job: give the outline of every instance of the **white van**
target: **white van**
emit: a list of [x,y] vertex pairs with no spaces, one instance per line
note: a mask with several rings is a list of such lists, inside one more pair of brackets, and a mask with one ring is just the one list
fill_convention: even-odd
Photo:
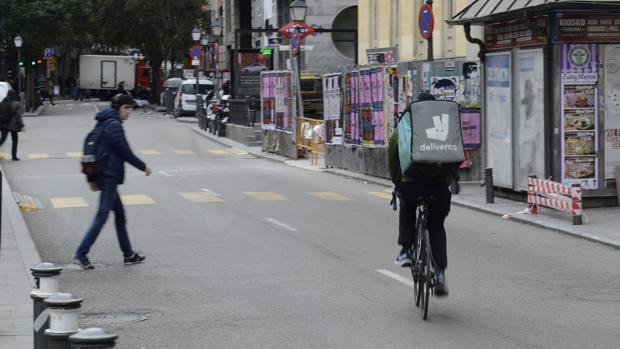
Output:
[[8,92],[8,91],[12,89],[10,84],[7,82],[0,81],[0,101],[1,101],[7,96]]
[[[176,118],[183,115],[195,115],[196,109],[196,79],[189,79],[183,81],[177,93],[175,100],[174,114]],[[202,95],[203,101],[206,101],[208,92],[214,89],[214,84],[212,80],[207,78],[200,78],[199,81],[198,92]]]

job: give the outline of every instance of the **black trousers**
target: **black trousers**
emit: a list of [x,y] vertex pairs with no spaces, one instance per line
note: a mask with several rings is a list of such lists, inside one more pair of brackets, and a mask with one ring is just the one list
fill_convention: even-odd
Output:
[[[12,143],[12,158],[17,158],[18,133],[17,131],[10,131],[11,135]],[[0,131],[1,135],[0,140],[0,146],[3,145],[7,138],[9,131],[8,129],[1,128]]]
[[428,224],[431,247],[434,259],[439,269],[447,268],[446,233],[444,225],[445,219],[450,211],[451,195],[448,184],[434,181],[412,181],[401,183],[400,189],[401,193],[400,201],[399,222],[399,232],[398,243],[404,248],[411,248],[414,244],[416,238],[415,233],[416,210],[418,203],[419,197],[432,197],[429,207],[429,220]]

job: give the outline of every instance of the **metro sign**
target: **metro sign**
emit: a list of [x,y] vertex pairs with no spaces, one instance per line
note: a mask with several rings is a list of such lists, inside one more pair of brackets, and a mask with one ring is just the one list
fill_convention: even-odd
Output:
[[299,40],[302,40],[309,35],[315,32],[313,28],[304,23],[300,22],[292,21],[287,24],[283,27],[277,31],[282,34],[291,40],[296,33]]

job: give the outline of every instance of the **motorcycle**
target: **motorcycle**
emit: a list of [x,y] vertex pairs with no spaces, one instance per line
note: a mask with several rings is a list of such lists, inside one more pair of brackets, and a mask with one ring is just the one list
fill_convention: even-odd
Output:
[[226,131],[226,125],[229,119],[229,112],[230,114],[229,103],[230,95],[224,95],[220,98],[220,102],[214,105],[212,109],[215,116],[214,119],[214,133],[219,137],[225,137]]

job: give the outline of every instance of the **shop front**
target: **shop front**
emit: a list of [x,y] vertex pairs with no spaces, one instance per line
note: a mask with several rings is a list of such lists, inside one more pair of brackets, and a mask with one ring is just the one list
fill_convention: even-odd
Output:
[[484,42],[468,39],[478,44],[483,55],[483,143],[486,149],[485,166],[493,169],[494,183],[501,191],[522,193],[527,190],[527,176],[537,176],[570,185],[579,185],[584,191],[584,206],[602,206],[617,205],[616,190],[617,170],[620,163],[620,3],[572,1],[536,3],[539,5],[514,7],[514,1],[476,1],[453,18],[450,23],[464,25],[467,33],[472,25],[484,25]]

